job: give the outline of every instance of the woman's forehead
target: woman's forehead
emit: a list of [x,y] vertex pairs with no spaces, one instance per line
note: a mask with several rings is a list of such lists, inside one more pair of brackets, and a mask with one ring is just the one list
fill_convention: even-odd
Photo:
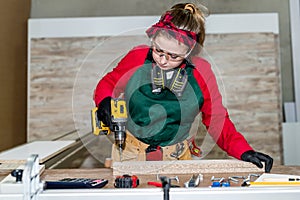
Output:
[[171,37],[167,37],[163,35],[157,35],[154,40],[154,42],[157,46],[163,50],[167,51],[168,52],[178,54],[186,54],[188,50],[188,46],[184,45],[186,44],[181,43],[177,40]]

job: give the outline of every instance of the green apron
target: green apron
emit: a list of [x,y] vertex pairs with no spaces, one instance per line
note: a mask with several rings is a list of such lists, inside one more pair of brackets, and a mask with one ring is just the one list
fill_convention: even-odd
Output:
[[150,60],[146,59],[144,65],[137,70],[129,80],[125,90],[125,95],[127,103],[128,117],[127,129],[139,140],[147,144],[155,146],[166,146],[175,144],[184,140],[189,136],[189,131],[196,115],[199,113],[199,110],[203,103],[203,95],[192,73],[194,69],[193,65],[187,64],[185,68],[188,75],[188,81],[185,89],[181,97],[179,98],[172,92],[168,89],[164,89],[158,94],[152,93],[151,71],[153,63]]

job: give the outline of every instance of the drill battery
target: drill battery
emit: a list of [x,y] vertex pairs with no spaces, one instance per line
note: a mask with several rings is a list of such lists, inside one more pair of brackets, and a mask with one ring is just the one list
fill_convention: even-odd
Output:
[[117,176],[115,180],[114,186],[117,188],[136,188],[139,184],[139,180],[137,176],[135,175],[133,175],[131,176],[126,174],[122,176]]

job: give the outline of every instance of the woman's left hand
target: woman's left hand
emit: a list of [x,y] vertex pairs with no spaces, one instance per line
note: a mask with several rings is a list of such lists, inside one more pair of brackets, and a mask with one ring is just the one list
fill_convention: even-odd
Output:
[[241,157],[241,160],[248,162],[250,162],[256,165],[257,167],[262,168],[263,168],[263,166],[262,162],[266,163],[265,164],[265,172],[268,173],[271,171],[273,164],[273,159],[268,155],[258,152],[251,150],[243,153]]

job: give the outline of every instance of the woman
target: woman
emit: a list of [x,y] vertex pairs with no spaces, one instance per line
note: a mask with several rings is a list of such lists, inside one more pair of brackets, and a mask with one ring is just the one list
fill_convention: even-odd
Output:
[[[187,140],[191,126],[196,116],[200,113],[202,114],[202,121],[209,133],[219,146],[231,156],[254,164],[261,168],[265,162],[265,172],[270,172],[273,162],[271,157],[262,153],[254,151],[242,135],[235,128],[228,115],[227,111],[222,104],[222,100],[215,77],[208,62],[197,55],[200,51],[205,39],[205,22],[204,13],[192,3],[181,3],[175,5],[161,16],[159,22],[151,26],[146,32],[151,41],[151,46],[141,45],[134,48],[119,62],[116,68],[101,79],[96,87],[94,100],[98,108],[98,118],[111,127],[111,111],[110,104],[111,98],[115,98],[124,93],[128,109],[127,135],[123,155],[123,160],[177,160],[192,159]],[[117,151],[113,146],[112,156],[113,160],[120,160]]]

